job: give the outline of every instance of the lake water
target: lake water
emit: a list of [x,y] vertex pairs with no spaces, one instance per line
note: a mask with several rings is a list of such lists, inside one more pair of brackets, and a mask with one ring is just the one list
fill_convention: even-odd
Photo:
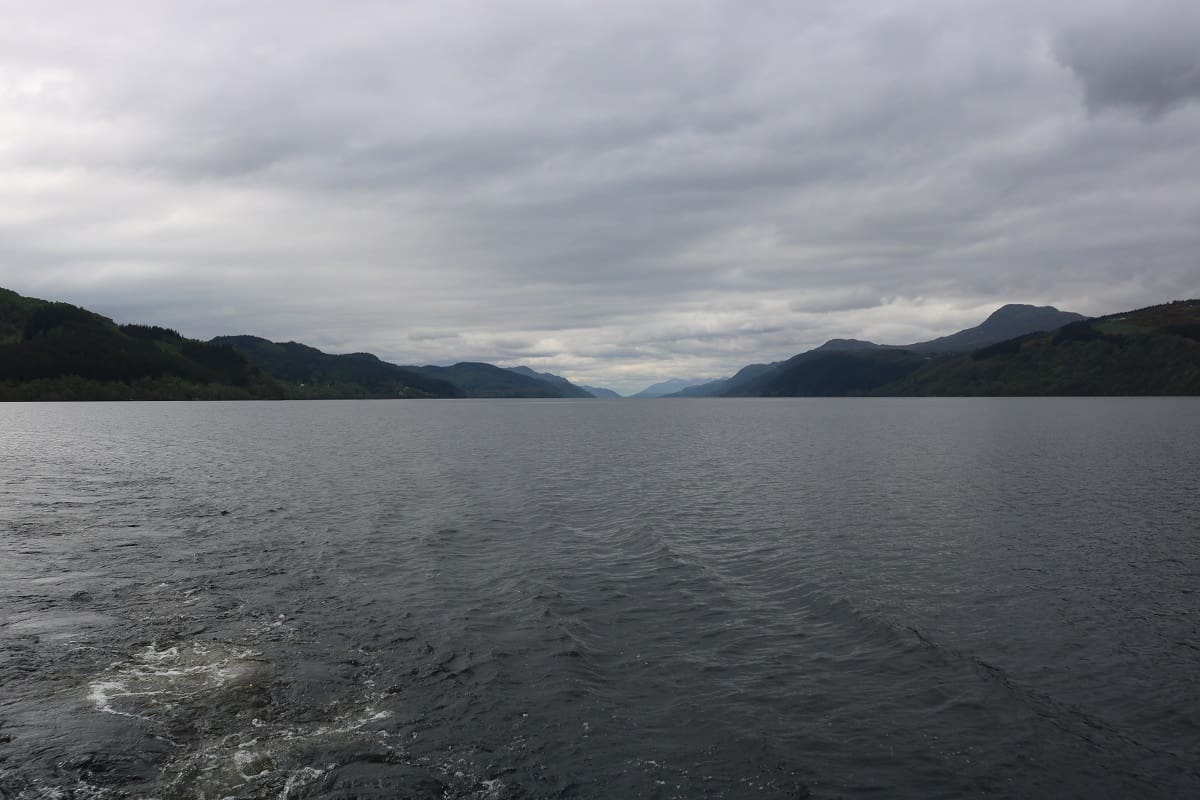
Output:
[[7,798],[282,798],[1147,798],[1200,797],[1200,399],[800,399],[688,401],[432,401],[0,405],[0,796]]

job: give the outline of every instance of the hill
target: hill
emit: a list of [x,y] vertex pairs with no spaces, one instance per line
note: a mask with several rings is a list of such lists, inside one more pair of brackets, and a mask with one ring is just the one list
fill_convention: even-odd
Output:
[[691,386],[664,397],[715,397],[726,396],[727,392],[734,391],[737,387],[747,385],[750,381],[779,367],[782,361],[768,364],[755,364],[747,365],[730,377]]
[[74,305],[31,298],[0,288],[0,400],[270,399],[283,397],[286,389],[229,347],[187,339],[172,329],[141,325],[117,325],[113,320]]
[[969,354],[932,362],[893,384],[882,387],[877,393],[892,395],[1200,395],[1200,300],[1186,300],[1090,319],[1075,321],[1051,333],[1028,334],[984,347]]
[[830,397],[866,394],[906,376],[920,368],[930,357],[904,350],[888,348],[879,348],[871,350],[815,350],[800,354],[728,389],[723,396],[744,396],[779,397],[793,396],[816,397]]
[[291,396],[317,398],[440,398],[464,396],[462,392],[446,381],[383,361],[368,352],[341,355],[329,354],[297,342],[276,343],[263,338],[247,335],[214,337],[213,343],[231,348],[268,373],[287,385]]
[[622,395],[610,389],[602,387],[596,387],[585,385],[580,385],[581,388],[590,393],[593,397],[603,399],[621,399]]
[[874,349],[886,347],[869,341],[853,339],[844,339],[837,338],[831,339],[814,349],[816,351],[837,351],[841,352],[850,351],[858,351]]
[[653,384],[629,397],[636,398],[650,398],[668,396],[697,385],[702,385],[709,382],[704,379],[694,379],[673,378],[668,380]]
[[578,386],[561,376],[550,373],[537,372],[526,366],[506,368],[513,372],[546,382],[559,388],[562,393],[561,397],[576,398],[586,398],[593,399],[597,396],[586,388]]
[[208,342],[187,339],[172,329],[142,325],[118,325],[112,320],[76,306],[30,298],[0,288],[0,400],[237,399],[517,397],[593,397],[590,393],[561,377],[520,367],[509,371],[489,364],[464,362],[450,367],[400,367],[368,353],[333,355],[297,342],[279,343],[251,335],[219,336]]
[[883,345],[856,339],[832,339],[817,347],[781,362],[749,365],[730,378],[692,387],[669,396],[675,397],[754,396],[835,396],[870,393],[901,379],[936,360],[944,358],[949,354],[966,352],[1021,335],[1050,330],[1085,318],[1081,315],[1047,306],[1008,304],[998,309],[979,325],[928,341],[905,345]]
[[405,369],[452,384],[464,397],[481,398],[560,398],[568,395],[562,386],[512,370],[481,362],[461,362],[450,366],[409,366]]
[[1070,323],[1087,319],[1081,314],[1061,311],[1053,306],[1036,306],[1021,304],[1007,304],[995,311],[978,326],[962,330],[950,335],[908,345],[901,345],[902,349],[925,353],[969,352],[999,342],[1032,333],[1056,330]]

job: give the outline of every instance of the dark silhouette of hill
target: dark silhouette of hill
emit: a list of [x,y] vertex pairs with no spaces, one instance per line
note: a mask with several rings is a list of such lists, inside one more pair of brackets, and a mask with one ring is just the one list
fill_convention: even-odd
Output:
[[669,397],[754,396],[834,396],[871,393],[918,370],[933,358],[969,351],[1021,335],[1050,330],[1085,318],[1081,315],[1046,306],[1010,304],[1001,307],[979,325],[928,341],[905,345],[883,345],[857,339],[831,339],[820,346],[781,362],[749,365],[730,378],[688,388]]
[[597,387],[585,385],[580,385],[581,388],[590,393],[593,397],[603,399],[621,399],[622,395],[610,389],[602,387]]
[[329,354],[297,342],[276,343],[263,338],[249,335],[217,336],[211,342],[231,348],[268,373],[288,385],[292,396],[339,398],[442,398],[463,396],[462,392],[449,382],[386,362],[369,353]]
[[76,306],[25,297],[0,288],[0,399],[33,400],[408,398],[489,397],[592,397],[589,393],[562,378],[521,368],[512,371],[484,363],[463,363],[448,367],[403,367],[383,361],[370,353],[330,354],[297,342],[278,343],[250,335],[216,337],[208,343],[189,339],[166,327],[115,324],[112,320]]
[[550,373],[538,372],[526,366],[506,368],[513,372],[546,382],[559,388],[563,397],[574,398],[586,398],[593,399],[597,396],[586,388],[574,384],[562,376]]
[[869,341],[853,339],[836,339],[831,339],[814,349],[816,351],[837,351],[841,352],[850,351],[860,351],[885,347]]
[[405,369],[447,382],[456,387],[465,397],[486,398],[560,398],[568,395],[562,386],[516,371],[481,362],[462,362],[449,366],[409,366]]
[[691,386],[673,394],[664,395],[668,397],[716,397],[723,396],[739,387],[746,385],[751,381],[777,368],[783,362],[776,362],[768,364],[751,364],[742,368],[731,377]]
[[1086,319],[1082,314],[1061,311],[1051,306],[1036,306],[1020,304],[1007,304],[995,311],[980,325],[932,340],[901,346],[902,349],[925,353],[969,352],[995,343],[1032,333],[1052,331],[1070,323]]
[[1200,395],[1200,300],[1192,299],[1073,322],[1049,333],[1034,333],[992,344],[965,355],[933,361],[893,384],[882,387],[878,393],[896,395]]
[[185,338],[172,329],[142,325],[118,325],[110,319],[73,305],[25,297],[0,288],[0,400],[211,399],[261,399],[284,397],[284,388],[229,347]]
[[[276,343],[254,336],[225,336],[204,342],[184,337],[172,329],[149,325],[124,325],[74,305],[31,298],[0,288],[0,400],[243,399],[398,397],[592,397],[590,391],[559,376],[522,367],[507,369],[476,361],[447,366],[401,367],[366,353],[332,355],[296,342]],[[1049,307],[1006,305],[975,327],[933,340],[900,347],[840,338],[781,362],[749,365],[730,378],[689,387],[673,396],[1004,395],[1111,395],[1200,394],[1200,300],[1186,300],[1090,319]]]
[[723,396],[754,396],[771,397],[794,396],[827,397],[866,394],[903,377],[920,368],[929,357],[908,351],[889,348],[877,348],[868,350],[815,350],[800,354],[780,364],[728,389]]

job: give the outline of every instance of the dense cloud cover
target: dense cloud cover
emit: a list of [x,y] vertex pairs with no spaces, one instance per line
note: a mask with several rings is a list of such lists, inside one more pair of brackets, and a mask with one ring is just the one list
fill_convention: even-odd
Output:
[[0,2],[0,286],[91,307],[122,320],[164,323],[197,337],[236,332],[303,341],[336,352],[367,350],[403,363],[482,359],[564,373],[579,382],[632,390],[663,377],[727,374],[748,361],[783,358],[836,335],[893,342],[928,338],[976,323],[1003,302],[1033,302],[1096,314],[1200,294],[1200,9],[1192,0],[1065,2],[938,0],[826,2],[704,0],[313,2]]

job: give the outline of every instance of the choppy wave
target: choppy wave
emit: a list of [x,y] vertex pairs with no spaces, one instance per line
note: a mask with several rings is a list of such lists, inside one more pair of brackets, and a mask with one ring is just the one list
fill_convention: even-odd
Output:
[[[1200,795],[1200,713],[1194,693],[1199,511],[1190,479],[1199,469],[1200,431],[1173,405],[926,403],[743,403],[551,405],[533,403],[88,406],[0,410],[12,457],[0,469],[0,797],[33,800],[412,798],[512,800],[519,798],[953,798],[972,795],[1141,798]],[[1129,451],[1145,453],[1135,471],[1121,468]]]

